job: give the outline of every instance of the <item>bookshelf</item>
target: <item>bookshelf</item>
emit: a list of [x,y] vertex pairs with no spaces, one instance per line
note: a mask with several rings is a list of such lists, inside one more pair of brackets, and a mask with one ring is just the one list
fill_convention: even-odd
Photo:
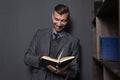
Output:
[[[119,15],[120,11],[120,1],[118,0],[92,0],[92,16],[93,20],[92,22],[93,26],[92,24],[93,40],[93,80],[120,80],[120,61],[119,59],[117,60],[105,60],[100,58],[101,52],[100,54],[101,50],[100,45],[101,47],[100,41],[100,37],[102,36],[107,37],[105,36],[109,37],[118,38],[118,46],[119,46],[120,46],[120,13]],[[117,56],[119,57],[117,58],[120,58],[120,51],[118,50]],[[118,47],[118,49],[120,48]]]

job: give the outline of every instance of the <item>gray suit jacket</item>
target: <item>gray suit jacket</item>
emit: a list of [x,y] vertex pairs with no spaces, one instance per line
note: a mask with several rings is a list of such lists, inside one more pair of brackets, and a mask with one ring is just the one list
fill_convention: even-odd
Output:
[[[58,44],[58,48],[57,52],[56,57],[58,56],[60,51],[64,49],[63,53],[61,57],[73,55],[75,56],[75,58],[72,63],[72,64],[68,70],[68,72],[66,76],[65,77],[58,75],[55,74],[50,72],[50,71],[40,65],[41,61],[40,63],[40,57],[45,55],[47,56],[49,55],[50,43],[51,31],[53,30],[49,29],[43,29],[41,30],[39,29],[34,36],[28,49],[27,48],[27,52],[25,54],[24,60],[26,65],[27,65],[32,68],[32,80],[74,80],[80,69],[79,68],[79,59],[80,55],[79,48],[79,43],[78,39],[77,39],[69,34],[70,33],[65,32],[65,33],[59,45]],[[54,78],[50,79],[51,77],[49,76],[54,76],[52,77]]]

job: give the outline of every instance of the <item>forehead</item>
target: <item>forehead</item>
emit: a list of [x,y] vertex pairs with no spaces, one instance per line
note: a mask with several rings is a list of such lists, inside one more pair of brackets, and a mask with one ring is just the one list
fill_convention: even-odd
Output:
[[58,14],[55,10],[53,13],[53,17],[56,18],[60,19],[58,18],[63,19],[68,19],[69,14],[68,13],[60,14]]

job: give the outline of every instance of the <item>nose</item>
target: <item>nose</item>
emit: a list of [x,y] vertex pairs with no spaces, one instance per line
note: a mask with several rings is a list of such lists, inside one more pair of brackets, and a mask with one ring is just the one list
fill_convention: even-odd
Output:
[[58,21],[57,24],[59,26],[61,26],[61,21]]

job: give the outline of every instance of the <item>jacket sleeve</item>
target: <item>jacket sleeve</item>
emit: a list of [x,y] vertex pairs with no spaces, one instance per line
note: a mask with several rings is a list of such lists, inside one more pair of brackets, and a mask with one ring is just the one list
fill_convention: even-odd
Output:
[[24,60],[25,64],[31,67],[34,67],[39,68],[39,56],[36,55],[36,51],[37,43],[37,39],[38,31],[37,31],[32,40],[24,56]]
[[74,43],[73,49],[72,50],[72,54],[75,55],[75,58],[72,63],[69,70],[68,71],[67,75],[65,80],[77,80],[75,78],[78,76],[80,76],[79,72],[80,74],[80,47],[79,40],[76,40]]

